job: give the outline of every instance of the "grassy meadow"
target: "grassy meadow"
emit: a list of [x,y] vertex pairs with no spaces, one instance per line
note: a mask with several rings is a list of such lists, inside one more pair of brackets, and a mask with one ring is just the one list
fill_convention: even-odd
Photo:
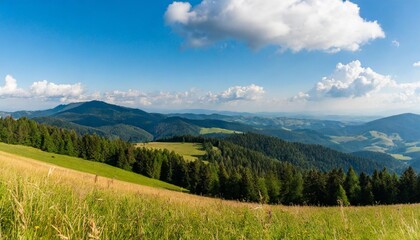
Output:
[[114,180],[64,168],[1,151],[0,158],[0,239],[420,239],[420,205],[406,205],[363,207],[325,207],[273,206],[244,203],[201,197],[179,192],[160,189]]
[[243,133],[239,131],[237,131],[226,129],[213,127],[211,128],[202,128],[200,129],[200,133],[201,135],[212,134],[217,134],[219,133],[226,134]]
[[89,161],[79,158],[63,155],[45,152],[34,148],[18,145],[13,145],[2,143],[0,141],[0,151],[1,151],[36,160],[62,167],[96,175],[100,177],[106,177],[112,179],[124,181],[148,186],[179,191],[186,190],[177,186],[161,181],[128,171],[99,162]]
[[199,156],[203,156],[206,152],[203,149],[203,147],[201,143],[191,143],[171,142],[151,142],[147,143],[140,143],[136,145],[139,147],[145,147],[151,149],[162,149],[160,150],[166,149],[170,151],[173,151],[178,154],[184,157],[185,160],[190,161],[195,161]]

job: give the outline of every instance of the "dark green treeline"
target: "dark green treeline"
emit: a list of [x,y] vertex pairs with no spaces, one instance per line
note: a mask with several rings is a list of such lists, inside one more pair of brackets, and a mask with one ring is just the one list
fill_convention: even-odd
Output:
[[326,172],[304,169],[269,157],[259,152],[244,148],[227,141],[186,136],[174,138],[169,141],[192,142],[199,142],[203,144],[206,155],[200,160],[188,162],[176,153],[165,150],[152,150],[144,148],[135,148],[132,144],[119,140],[111,140],[94,135],[79,136],[74,131],[66,130],[37,123],[31,120],[24,118],[16,120],[9,118],[0,119],[0,141],[11,144],[18,144],[35,147],[45,151],[79,157],[88,160],[102,162],[174,184],[189,189],[191,193],[237,200],[268,203],[320,205],[361,205],[407,203],[420,202],[420,178],[411,167],[405,170],[400,177],[385,170],[375,171],[370,175],[363,173],[357,174],[351,167],[345,172],[341,169],[336,169]]

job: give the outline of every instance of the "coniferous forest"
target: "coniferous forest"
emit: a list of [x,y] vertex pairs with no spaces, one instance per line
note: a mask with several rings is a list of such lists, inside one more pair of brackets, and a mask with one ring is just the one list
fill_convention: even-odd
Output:
[[[0,141],[5,143],[25,145],[40,149],[44,151],[78,157],[88,160],[102,162],[183,187],[195,194],[244,201],[289,205],[294,204],[327,206],[340,204],[345,205],[363,205],[409,203],[420,202],[420,178],[411,167],[404,170],[401,175],[389,171],[385,168],[374,170],[368,174],[359,170],[359,166],[356,172],[351,165],[345,169],[331,165],[322,169],[316,168],[312,165],[301,161],[305,160],[299,151],[294,152],[287,149],[271,152],[263,151],[261,146],[252,145],[253,139],[261,140],[259,135],[246,134],[234,136],[230,139],[210,139],[187,136],[171,138],[165,141],[194,142],[201,142],[206,152],[205,156],[198,160],[189,162],[184,160],[182,156],[166,150],[152,150],[144,148],[137,148],[133,145],[118,139],[111,140],[95,135],[79,135],[74,131],[41,124],[26,118],[21,118],[17,120],[7,117],[0,120]],[[302,150],[314,152],[317,159],[337,157],[330,154],[323,156],[323,152],[313,146],[295,145]],[[293,159],[297,161],[280,161]]]

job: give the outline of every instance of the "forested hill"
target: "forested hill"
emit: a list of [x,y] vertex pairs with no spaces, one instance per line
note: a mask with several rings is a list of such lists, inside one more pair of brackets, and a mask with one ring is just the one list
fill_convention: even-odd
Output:
[[347,169],[351,166],[358,172],[366,172],[371,173],[376,169],[381,169],[385,167],[396,172],[400,172],[407,168],[407,165],[399,161],[392,158],[380,159],[384,161],[376,161],[376,159],[367,157],[367,155],[361,157],[340,152],[318,145],[287,142],[274,137],[251,133],[245,134],[234,134],[224,139],[224,140],[249,149],[260,152],[270,157],[283,161],[289,162],[299,167],[306,169],[314,168],[323,171],[329,171],[335,168],[340,168]]
[[242,132],[254,130],[252,127],[239,123],[223,121],[224,120],[206,119],[195,120],[154,113],[150,113],[137,109],[119,106],[99,101],[91,101],[77,104],[62,105],[50,110],[31,112],[18,112],[10,114],[16,118],[26,116],[35,120],[41,123],[74,130],[79,134],[94,133],[101,136],[113,139],[120,138],[126,141],[133,142],[144,142],[160,138],[181,135],[200,135],[203,128],[214,128],[223,130],[240,131]]
[[408,168],[399,178],[396,174],[391,174],[385,169],[378,171],[374,171],[371,177],[362,172],[359,176],[350,167],[346,175],[342,168],[336,169],[326,172],[315,170],[307,170],[283,161],[279,161],[260,152],[237,145],[229,141],[191,137],[178,137],[178,141],[200,141],[206,153],[202,158],[194,161],[185,161],[182,156],[167,150],[153,150],[145,148],[137,148],[133,145],[120,140],[111,140],[94,135],[78,135],[73,131],[45,125],[23,118],[16,120],[9,117],[0,120],[0,141],[11,144],[18,144],[38,148],[45,151],[79,157],[92,161],[99,161],[183,187],[196,194],[246,201],[290,204],[335,205],[339,202],[345,205],[365,205],[377,203],[404,203],[420,201],[420,189],[417,181],[418,177],[412,168]]

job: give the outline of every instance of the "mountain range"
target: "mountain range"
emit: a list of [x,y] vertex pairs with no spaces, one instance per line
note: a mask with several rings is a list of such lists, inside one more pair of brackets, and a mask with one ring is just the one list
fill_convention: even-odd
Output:
[[1,116],[10,115],[14,118],[27,117],[42,123],[75,130],[80,134],[91,133],[110,138],[119,138],[132,142],[142,142],[182,135],[202,135],[216,137],[224,136],[234,133],[251,132],[276,137],[287,141],[321,145],[329,148],[348,153],[372,152],[384,154],[416,166],[420,166],[420,115],[410,113],[392,116],[367,122],[349,122],[326,120],[282,117],[250,114],[238,115],[180,113],[170,114],[151,113],[136,109],[119,106],[99,101],[82,102],[60,105],[52,109],[37,111],[21,111],[9,113],[2,112]]

